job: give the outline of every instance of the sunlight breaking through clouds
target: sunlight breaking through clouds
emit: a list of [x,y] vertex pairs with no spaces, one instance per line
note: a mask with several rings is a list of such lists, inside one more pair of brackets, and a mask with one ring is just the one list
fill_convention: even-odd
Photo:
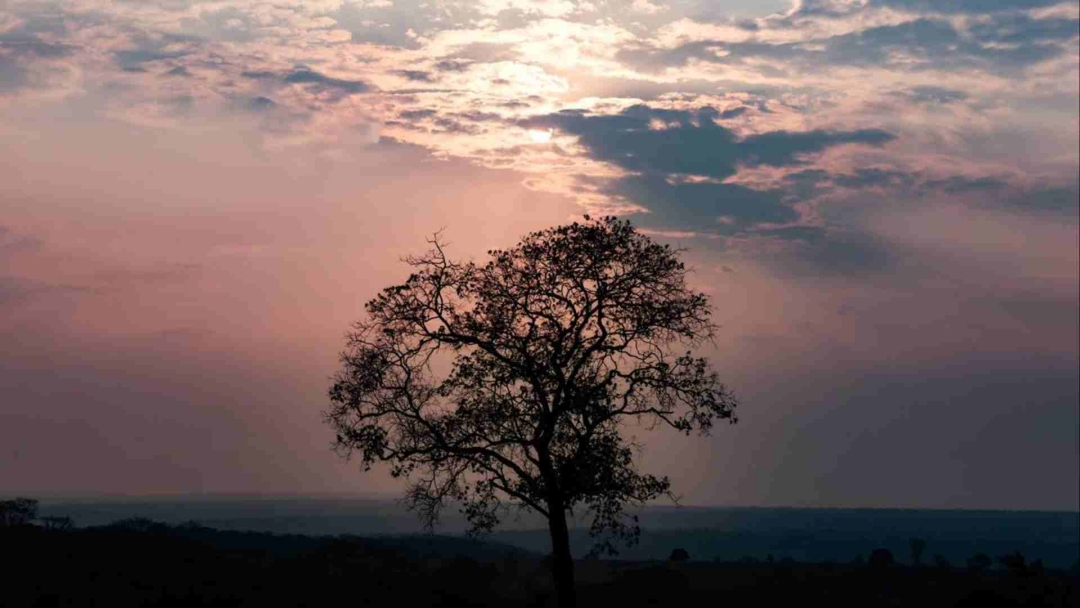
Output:
[[[502,0],[413,5],[407,2],[115,2],[84,0],[65,4],[10,2],[2,13],[0,92],[6,105],[75,98],[113,119],[148,126],[181,128],[210,114],[252,130],[267,151],[296,147],[340,149],[343,136],[357,129],[426,147],[434,154],[534,175],[525,184],[574,197],[589,208],[649,209],[651,223],[690,233],[710,232],[706,202],[738,186],[786,208],[786,225],[819,226],[823,214],[788,204],[796,173],[815,169],[831,176],[814,182],[818,200],[831,195],[820,186],[869,169],[911,174],[938,171],[934,179],[996,179],[1019,186],[1033,170],[1064,188],[1074,186],[1076,119],[1069,107],[1077,94],[1077,4],[1039,1],[978,5],[891,0],[876,2],[805,1],[773,14],[733,17],[651,3]],[[518,127],[566,111],[586,111],[598,120],[636,106],[663,112],[694,111],[705,122],[668,133],[660,156],[613,157],[563,125],[530,131],[527,141],[551,146],[522,148]],[[717,175],[714,168],[662,167],[656,162],[697,154],[698,129],[712,125],[736,138],[760,137],[787,159],[765,186],[757,169],[771,163],[751,154]],[[712,185],[691,225],[676,205],[658,203],[655,188],[627,190],[611,179],[637,180],[664,173],[728,181]],[[806,137],[853,128],[889,133],[873,153],[830,149],[836,144],[802,150]],[[1058,143],[1034,159],[970,143],[1012,137],[1017,128]],[[1053,129],[1044,128],[1048,111],[1061,117]],[[615,123],[601,138],[625,138]],[[385,30],[402,34],[392,43],[380,33]],[[712,219],[729,217],[719,208]]]
[[1076,216],[1078,149],[1078,3],[1043,0],[977,3],[910,0],[801,0],[768,12],[735,5],[726,13],[709,3],[671,4],[623,0],[497,0],[421,3],[415,0],[177,1],[123,2],[80,0],[73,2],[7,2],[0,10],[0,104],[15,114],[45,109],[153,129],[196,132],[215,124],[243,134],[255,154],[294,154],[328,163],[345,163],[378,140],[417,145],[435,157],[513,173],[531,190],[564,196],[595,213],[633,213],[644,227],[685,237],[722,236],[727,249],[750,252],[777,247],[805,258],[824,238],[870,230],[865,216],[887,211],[878,202],[895,198],[986,204]]

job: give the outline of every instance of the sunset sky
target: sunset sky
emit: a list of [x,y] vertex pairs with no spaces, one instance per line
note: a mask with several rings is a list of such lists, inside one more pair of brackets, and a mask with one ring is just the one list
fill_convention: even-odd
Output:
[[425,239],[442,228],[451,256],[483,260],[485,250],[513,245],[523,233],[593,214],[621,214],[660,241],[686,248],[695,287],[710,295],[722,330],[706,352],[741,399],[740,424],[691,441],[662,431],[645,436],[644,469],[668,474],[687,504],[1080,509],[1078,170],[1080,149],[1080,2],[1049,0],[266,0],[0,0],[0,490],[38,495],[204,493],[394,493],[400,488],[382,470],[367,474],[334,456],[322,414],[345,331],[374,293],[409,274],[400,257],[426,249]]

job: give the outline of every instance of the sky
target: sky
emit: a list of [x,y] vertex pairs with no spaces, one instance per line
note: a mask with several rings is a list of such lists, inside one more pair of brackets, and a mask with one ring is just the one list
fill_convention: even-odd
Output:
[[452,256],[482,261],[488,249],[512,246],[522,234],[594,214],[623,215],[656,240],[685,248],[694,287],[710,295],[721,330],[705,352],[741,400],[739,424],[693,440],[660,431],[643,435],[642,468],[669,475],[685,504],[1077,510],[1080,506],[1080,273],[1078,205],[1080,146],[1080,2],[1048,0],[834,0],[768,1],[652,0],[0,0],[0,492],[36,495],[258,493],[345,493],[393,496],[401,487],[380,469],[367,474],[334,456],[322,417],[345,332],[370,297],[409,274],[400,257],[426,249],[425,239],[442,229]]

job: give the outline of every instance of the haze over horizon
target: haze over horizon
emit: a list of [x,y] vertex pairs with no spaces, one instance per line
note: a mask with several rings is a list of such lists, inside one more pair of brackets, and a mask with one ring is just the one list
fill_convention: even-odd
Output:
[[696,287],[711,296],[721,333],[705,352],[741,399],[740,424],[691,441],[667,432],[642,433],[644,470],[668,474],[686,504],[721,505],[1080,510],[1080,109],[1080,2],[1048,0],[800,0],[795,2],[615,0],[0,0],[0,270],[0,495],[397,494],[402,487],[380,468],[366,474],[334,456],[322,414],[344,333],[377,291],[408,276],[400,257],[423,251],[430,235],[442,229],[452,256],[477,260],[533,231],[591,215],[621,214],[658,241],[686,248]]

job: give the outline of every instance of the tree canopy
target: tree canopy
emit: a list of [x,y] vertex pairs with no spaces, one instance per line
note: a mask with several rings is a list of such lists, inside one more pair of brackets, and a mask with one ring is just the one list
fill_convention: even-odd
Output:
[[366,317],[353,325],[332,387],[327,420],[336,432],[336,448],[345,455],[358,454],[366,468],[379,461],[390,462],[392,475],[410,479],[407,501],[432,526],[445,506],[458,501],[474,530],[491,530],[507,506],[528,508],[549,518],[557,558],[566,533],[566,512],[584,508],[599,548],[614,552],[616,540],[633,541],[638,533],[637,519],[627,516],[623,507],[671,494],[669,478],[638,472],[635,445],[624,435],[623,421],[642,418],[680,431],[708,433],[717,419],[735,422],[736,400],[705,358],[693,356],[692,348],[712,338],[715,328],[706,296],[689,288],[679,250],[654,242],[625,220],[586,217],[585,221],[531,233],[510,249],[490,251],[487,263],[451,261],[437,235],[428,253],[405,259],[414,270],[403,284],[386,288],[365,305]]

